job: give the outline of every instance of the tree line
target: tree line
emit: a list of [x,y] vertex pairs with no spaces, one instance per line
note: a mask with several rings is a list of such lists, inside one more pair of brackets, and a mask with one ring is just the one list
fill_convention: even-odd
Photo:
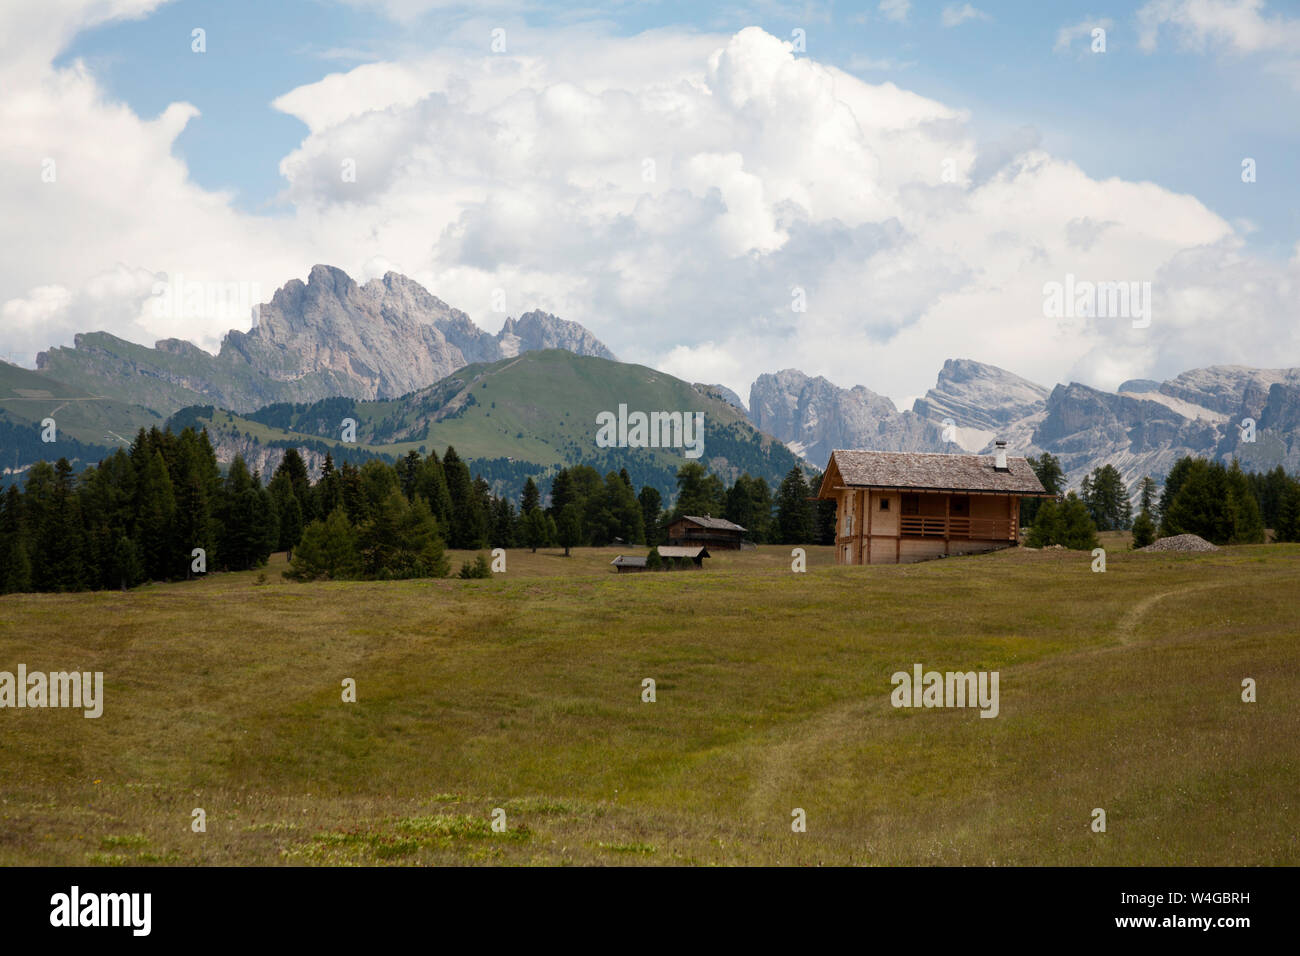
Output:
[[[11,485],[0,499],[0,593],[128,589],[148,581],[179,581],[213,571],[243,571],[264,566],[273,551],[290,553],[288,577],[300,580],[441,577],[451,572],[446,549],[564,547],[625,543],[652,546],[666,542],[669,522],[685,514],[721,516],[745,527],[754,543],[831,543],[834,532],[834,502],[814,502],[802,470],[793,466],[774,495],[764,479],[743,474],[729,487],[697,462],[678,469],[675,505],[667,509],[657,488],[643,484],[637,493],[626,469],[603,475],[586,464],[562,469],[553,478],[546,503],[534,479],[526,479],[519,502],[492,493],[490,484],[449,447],[442,456],[412,452],[394,464],[377,459],[337,466],[329,453],[314,483],[299,450],[290,447],[268,481],[237,455],[223,475],[206,429],[142,429],[129,449],[120,449],[77,475],[67,459],[33,464],[22,487]],[[485,558],[461,567],[463,576],[485,576]]]
[[1265,528],[1273,529],[1275,541],[1300,542],[1300,480],[1287,474],[1280,465],[1265,473],[1245,472],[1236,459],[1229,464],[1186,455],[1175,462],[1157,496],[1157,485],[1149,475],[1140,482],[1135,503],[1129,496],[1120,471],[1109,464],[1096,468],[1081,481],[1079,492],[1064,493],[1065,476],[1058,459],[1048,453],[1027,459],[1045,489],[1058,497],[1054,499],[1023,499],[1020,523],[1029,529],[1028,542],[1033,548],[1056,544],[1086,550],[1096,546],[1098,531],[1132,530],[1134,548],[1143,547],[1162,537],[1193,533],[1216,545],[1258,543],[1265,541]]

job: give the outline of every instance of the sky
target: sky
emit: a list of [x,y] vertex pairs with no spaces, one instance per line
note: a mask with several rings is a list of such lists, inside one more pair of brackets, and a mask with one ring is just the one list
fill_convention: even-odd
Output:
[[[495,333],[506,317],[539,308],[582,323],[623,358],[747,395],[756,375],[791,367],[890,396],[902,406],[931,386],[945,358],[987,361],[1043,384],[1077,381],[1103,388],[1214,364],[1300,366],[1300,3],[1257,0],[1153,0],[1134,4],[1007,2],[718,3],[460,4],[429,0],[226,0],[6,0],[0,21],[0,357],[32,366],[37,352],[98,329],[144,344],[176,336],[215,352],[228,328],[249,328],[246,314],[158,308],[159,282],[244,283],[267,301],[276,288],[326,262],[362,281],[396,269]],[[1050,289],[1123,282],[1136,296],[1121,314],[1051,306]]]

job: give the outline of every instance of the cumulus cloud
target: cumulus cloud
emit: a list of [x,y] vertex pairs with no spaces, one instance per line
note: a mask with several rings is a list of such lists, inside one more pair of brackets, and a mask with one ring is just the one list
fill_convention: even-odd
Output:
[[[269,290],[325,261],[364,279],[395,267],[495,332],[494,291],[503,289],[510,314],[540,308],[583,323],[622,356],[695,381],[720,382],[744,395],[756,374],[790,366],[899,397],[925,391],[945,358],[961,356],[998,364],[1045,383],[1076,376],[1102,387],[1226,359],[1259,365],[1297,354],[1295,323],[1284,321],[1298,264],[1251,261],[1233,228],[1195,199],[1150,184],[1096,179],[1044,150],[1032,128],[990,143],[977,140],[965,112],[888,83],[872,84],[803,55],[756,27],[721,36],[657,31],[626,38],[577,29],[551,34],[529,52],[489,55],[480,22],[463,29],[472,40],[418,59],[367,64],[283,93],[275,107],[302,119],[309,132],[280,165],[289,217],[265,218],[234,212],[229,197],[196,188],[170,150],[176,136],[197,113],[181,103],[148,120],[108,101],[81,65],[20,80],[21,96],[0,102],[0,119],[12,133],[0,143],[0,203],[16,211],[0,223],[11,257],[0,264],[5,346],[29,347],[41,322],[51,339],[102,327],[136,340],[178,335],[211,347],[225,328],[219,321],[156,317],[141,296],[147,279],[176,274],[209,281],[247,279]],[[1070,275],[1093,281],[1150,281],[1154,316],[1145,330],[1117,321],[1061,322],[1044,316],[1043,285]],[[40,157],[59,156],[58,183],[40,184]],[[113,151],[78,148],[80,138],[116,144]]]

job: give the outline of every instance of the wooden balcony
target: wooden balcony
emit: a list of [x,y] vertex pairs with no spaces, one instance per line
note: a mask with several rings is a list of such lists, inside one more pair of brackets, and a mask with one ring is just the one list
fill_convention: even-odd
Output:
[[936,538],[947,538],[955,540],[1013,540],[1012,522],[1006,519],[909,515],[901,515],[900,520],[901,535],[905,537]]

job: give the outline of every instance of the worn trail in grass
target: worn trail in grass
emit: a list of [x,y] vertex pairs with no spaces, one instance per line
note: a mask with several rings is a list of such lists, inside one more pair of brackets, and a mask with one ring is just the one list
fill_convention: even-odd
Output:
[[[0,670],[103,670],[107,701],[98,721],[67,710],[0,710],[0,863],[979,863],[1300,863],[1296,831],[1300,770],[1300,546],[1272,545],[1193,555],[1110,554],[1106,574],[1092,574],[1087,554],[1017,551],[901,567],[833,568],[829,549],[811,549],[808,574],[791,574],[788,548],[716,556],[706,572],[614,576],[609,550],[509,555],[509,573],[486,581],[294,584],[252,573],[119,593],[0,598]],[[999,670],[1001,714],[993,720],[970,710],[894,710],[890,676],[917,663],[934,670]],[[1241,703],[1242,678],[1258,681],[1259,703]],[[1092,808],[1107,809],[1108,832],[1090,832]],[[808,833],[790,832],[793,808],[807,811]],[[342,679],[356,680],[358,703],[341,702]],[[207,833],[191,832],[191,810],[206,810]],[[656,680],[656,703],[642,703],[642,679]],[[505,810],[506,832],[490,829],[493,808]]]

